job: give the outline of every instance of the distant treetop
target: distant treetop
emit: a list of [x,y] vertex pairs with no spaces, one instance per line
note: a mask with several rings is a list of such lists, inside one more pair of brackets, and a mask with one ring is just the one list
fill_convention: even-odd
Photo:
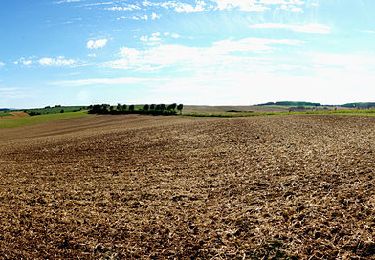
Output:
[[319,103],[308,102],[302,101],[279,101],[277,102],[269,102],[256,105],[257,106],[289,106],[287,107],[294,106],[301,106],[299,107],[306,106],[321,106],[321,104]]
[[111,106],[108,104],[100,104],[90,105],[88,108],[88,112],[91,114],[113,114],[111,115],[120,114],[135,114],[158,115],[177,115],[176,109],[182,114],[183,104],[178,105],[175,103],[169,105],[163,104],[156,104],[158,105],[153,104],[149,105],[150,104],[138,105],[132,105],[126,106],[128,105],[118,103],[117,106]]

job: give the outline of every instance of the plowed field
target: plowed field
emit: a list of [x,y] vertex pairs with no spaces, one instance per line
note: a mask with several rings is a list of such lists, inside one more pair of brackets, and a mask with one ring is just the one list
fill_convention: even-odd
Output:
[[81,259],[177,258],[252,259],[283,258],[318,259],[351,258],[375,259],[375,118],[327,116],[281,116],[232,119],[195,119],[175,117],[119,116],[99,116],[79,119],[67,120],[20,128],[0,130],[0,259],[58,258]]

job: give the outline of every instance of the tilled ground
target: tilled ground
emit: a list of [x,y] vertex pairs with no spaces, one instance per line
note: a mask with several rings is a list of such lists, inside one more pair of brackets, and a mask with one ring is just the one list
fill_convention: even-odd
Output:
[[288,258],[315,259],[354,258],[375,259],[375,118],[315,116],[260,117],[237,119],[191,119],[171,117],[120,117],[97,117],[66,122],[60,126],[46,125],[0,132],[0,258],[8,259],[19,258],[108,258],[112,259],[145,258],[202,258],[231,259]]

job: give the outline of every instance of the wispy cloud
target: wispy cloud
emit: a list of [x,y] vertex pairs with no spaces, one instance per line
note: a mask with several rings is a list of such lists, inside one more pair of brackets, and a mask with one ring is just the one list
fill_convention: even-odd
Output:
[[[214,42],[210,47],[194,47],[176,44],[154,44],[144,49],[140,49],[124,47],[120,49],[120,58],[112,61],[106,62],[104,66],[119,69],[123,69],[139,71],[159,70],[166,67],[185,68],[194,68],[216,66],[221,66],[224,64],[231,65],[234,61],[238,65],[250,56],[255,54],[272,52],[278,45],[291,46],[297,46],[302,44],[303,42],[291,39],[278,39],[256,38],[246,38],[238,40],[226,40]],[[154,43],[158,43],[161,33],[154,34]],[[142,40],[149,40],[149,37]]]
[[55,66],[59,67],[64,66],[71,66],[76,64],[77,62],[76,60],[72,59],[68,59],[63,56],[60,56],[56,57],[45,57],[41,58],[37,61],[39,65],[44,66]]
[[0,60],[0,68],[5,66],[6,64]]
[[104,38],[103,39],[91,40],[90,40],[86,43],[86,47],[89,49],[99,49],[105,47],[108,41],[108,39]]
[[142,4],[144,8],[152,7],[153,8],[162,8],[170,10],[173,10],[178,13],[190,13],[203,12],[209,10],[206,8],[207,4],[202,0],[196,0],[194,5],[192,4],[180,1],[172,1],[156,2],[145,0]]
[[154,12],[152,12],[151,16],[150,14],[151,20],[156,20],[161,18],[161,15],[158,14]]
[[215,10],[225,11],[226,10],[237,10],[247,12],[263,12],[275,8],[281,10],[293,12],[303,12],[302,6],[305,4],[303,0],[245,0],[210,0],[216,4]]
[[[166,2],[165,5],[170,7],[168,8],[173,8],[176,12],[181,13],[190,13],[201,12],[206,11],[206,3],[203,1],[197,0],[199,1],[196,1],[195,5],[187,4],[188,3],[172,2]],[[169,4],[166,4],[167,3]]]
[[140,15],[124,16],[118,17],[117,20],[136,20],[141,21],[156,20],[161,18],[161,15],[158,14],[153,12],[153,13],[149,14],[151,15],[146,14]]
[[234,10],[246,12],[262,12],[276,8],[276,9],[293,12],[303,12],[304,1],[300,0],[205,0],[197,0],[193,3],[185,1],[153,1],[145,0],[143,2],[137,3],[116,5],[104,9],[111,11],[126,11],[147,10],[150,8],[161,8],[174,11],[178,13],[195,13],[213,11],[229,11]]
[[220,10],[220,11],[237,9],[241,11],[252,12],[262,12],[268,9],[267,5],[261,4],[260,4],[256,1],[250,0],[252,1],[242,0],[213,0],[213,1],[216,5],[215,11],[216,10]]
[[119,77],[115,78],[90,78],[73,80],[57,81],[51,82],[52,85],[57,85],[61,86],[74,87],[86,86],[95,85],[115,85],[122,84],[120,85],[127,84],[135,84],[152,80],[152,79],[148,78],[126,77]]
[[35,56],[30,56],[32,57],[22,57],[14,61],[13,64],[17,65],[28,66],[36,65],[45,66],[63,67],[64,65],[65,67],[72,66],[76,66],[78,63],[78,61],[74,59],[68,58],[63,57],[65,56],[49,57],[43,57],[39,58]]
[[59,0],[61,1],[56,1],[55,4],[59,4],[72,3],[77,3],[83,1],[81,0]]
[[162,33],[160,32],[156,32],[149,35],[143,35],[140,37],[140,41],[148,45],[157,45],[161,43],[165,39],[178,39],[182,36],[178,35],[180,34],[167,32]]
[[[0,97],[2,98],[2,102],[3,101],[7,99],[19,99],[24,98],[29,96],[25,90],[26,89],[16,88],[18,87],[13,87],[1,86],[0,84]],[[4,105],[6,104],[1,104]]]
[[130,17],[129,19],[136,20],[143,20],[147,21],[149,18],[147,14],[143,15],[135,15]]
[[294,24],[274,23],[263,23],[261,24],[255,24],[250,26],[250,28],[259,29],[278,29],[289,30],[295,32],[301,33],[320,34],[330,34],[331,32],[331,27],[327,26],[328,25],[313,23],[305,24],[299,25],[301,24]]
[[162,39],[161,38],[161,33],[159,32],[154,32],[156,33],[152,33],[150,36],[146,35],[141,36],[140,39],[141,41],[147,44],[150,44],[151,45],[160,43]]
[[33,57],[25,58],[26,57],[22,57],[12,63],[16,64],[14,65],[18,65],[21,64],[19,65],[29,66],[33,64]]
[[135,4],[126,4],[128,5],[120,6],[114,6],[106,8],[105,9],[105,10],[112,11],[130,11],[139,10],[143,9],[139,6]]

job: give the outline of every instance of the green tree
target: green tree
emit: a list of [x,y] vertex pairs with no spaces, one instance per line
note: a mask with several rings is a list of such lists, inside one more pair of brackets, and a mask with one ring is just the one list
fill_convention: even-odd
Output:
[[143,107],[143,111],[148,111],[149,109],[149,105],[147,104],[146,103]]
[[135,106],[134,105],[130,105],[129,107],[129,111],[132,112],[134,112],[135,108]]
[[183,104],[179,104],[177,107],[177,109],[180,113],[181,115],[182,113],[182,111],[184,107]]
[[168,111],[174,111],[176,109],[177,105],[178,104],[175,103],[168,105],[167,108]]
[[109,112],[110,105],[108,104],[102,104],[101,103],[100,108],[101,113],[106,114]]

